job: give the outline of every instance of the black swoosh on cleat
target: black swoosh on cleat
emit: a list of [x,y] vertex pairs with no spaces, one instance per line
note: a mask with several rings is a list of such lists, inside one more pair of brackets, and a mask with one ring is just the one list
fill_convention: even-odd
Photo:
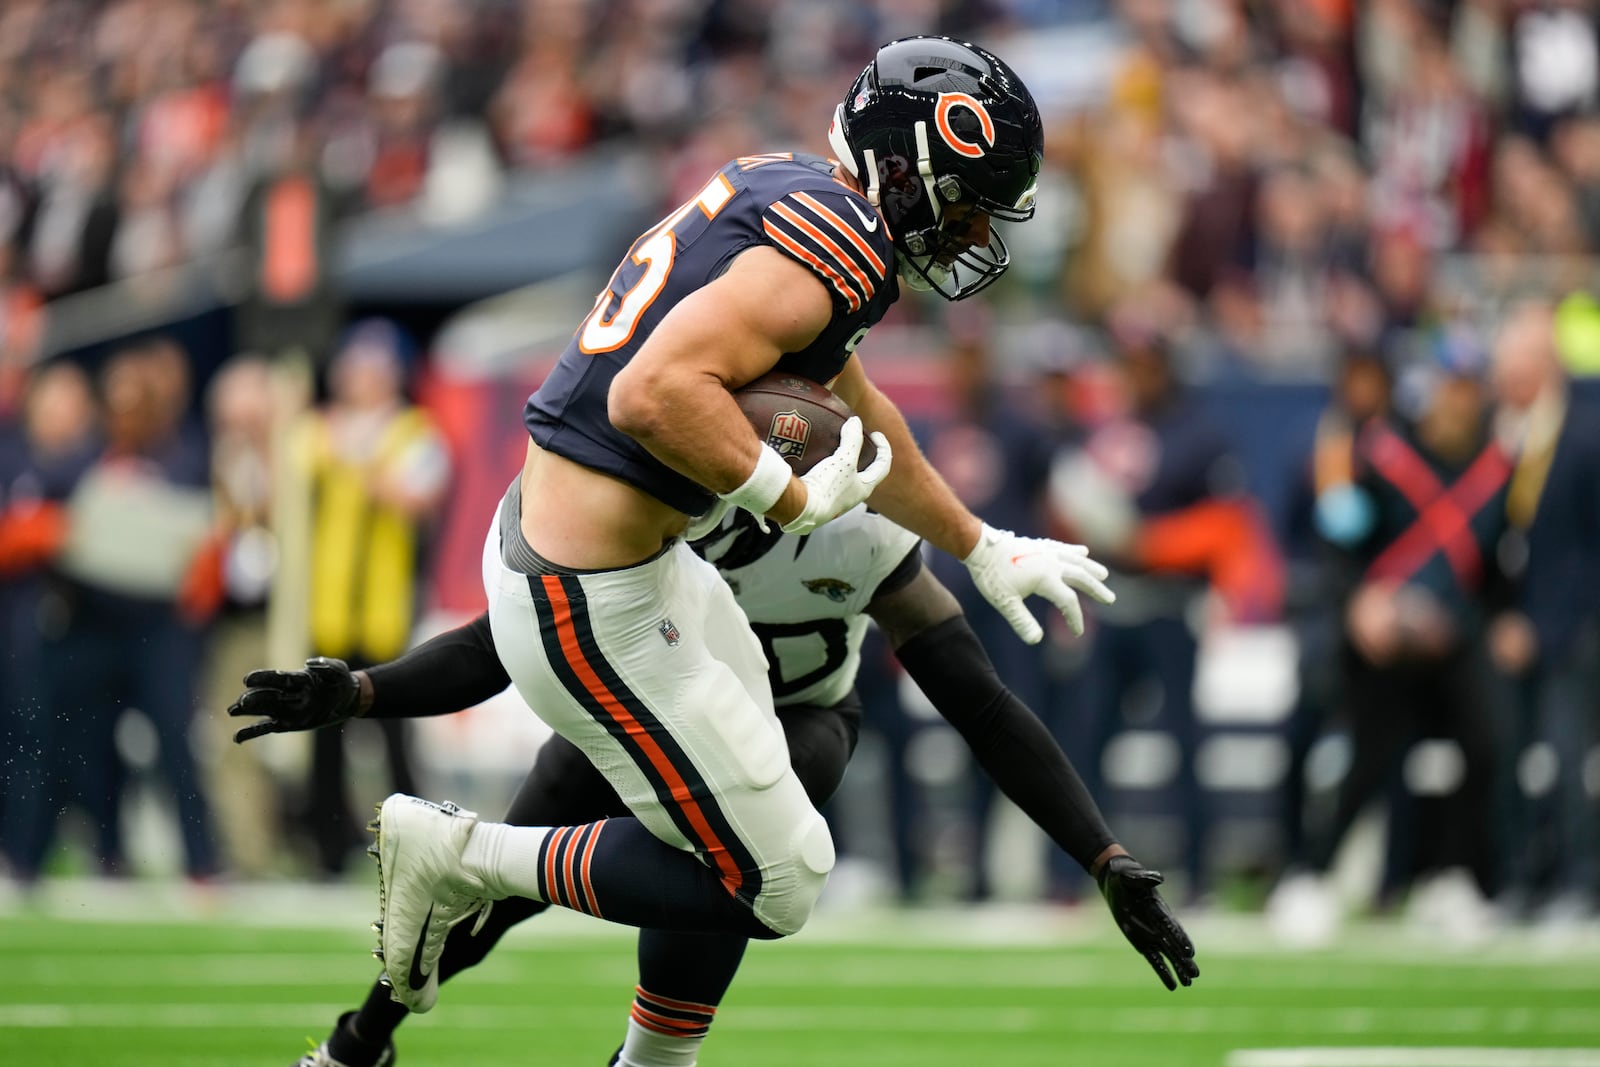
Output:
[[421,970],[420,963],[426,944],[426,939],[434,909],[431,904],[429,911],[422,925],[418,942],[415,948],[408,978],[409,987],[414,991],[423,989],[427,983],[430,975]]

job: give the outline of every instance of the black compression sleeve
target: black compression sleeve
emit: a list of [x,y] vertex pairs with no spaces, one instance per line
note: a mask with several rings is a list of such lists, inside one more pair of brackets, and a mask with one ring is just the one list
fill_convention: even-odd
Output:
[[1000,789],[1088,871],[1097,856],[1115,840],[1096,804],[1063,751],[1034,713],[1005,686],[965,617],[958,615],[916,635],[895,651],[898,660],[943,717],[960,732],[981,765]]
[[486,612],[464,626],[442,633],[394,660],[367,670],[375,696],[365,718],[410,718],[449,714],[478,704],[503,691],[511,682],[495,650],[488,616]]

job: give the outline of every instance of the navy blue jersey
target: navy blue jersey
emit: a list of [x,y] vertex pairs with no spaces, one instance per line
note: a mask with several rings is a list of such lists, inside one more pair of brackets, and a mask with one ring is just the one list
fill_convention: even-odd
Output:
[[866,329],[880,320],[898,295],[888,228],[864,197],[834,180],[832,165],[818,157],[782,153],[739,158],[723,167],[696,197],[672,213],[636,241],[542,386],[528,399],[523,420],[540,447],[622,479],[686,514],[700,514],[711,504],[712,494],[658,460],[608,421],[607,396],[612,379],[677,302],[719,277],[738,254],[755,245],[773,246],[809,268],[826,286],[835,307],[830,323],[807,348],[781,356],[776,368],[816,381],[829,382],[840,372]]

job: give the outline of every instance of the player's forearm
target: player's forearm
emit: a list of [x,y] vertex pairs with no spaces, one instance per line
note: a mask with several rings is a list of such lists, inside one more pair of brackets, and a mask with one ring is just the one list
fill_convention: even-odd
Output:
[[507,688],[511,681],[496,652],[487,612],[461,627],[442,633],[394,660],[357,673],[358,682],[364,674],[361,718],[411,718],[450,714],[479,704]]
[[[740,411],[730,391],[771,371],[785,352],[799,352],[812,343],[831,320],[834,311],[826,289],[808,269],[771,247],[755,246],[738,255],[723,274],[677,303],[613,380],[608,395],[608,414],[613,425],[637,441],[661,462],[720,496],[740,488],[755,472],[765,446]],[[784,523],[801,512],[806,489],[785,469],[780,489],[768,485],[761,502],[774,501],[766,512]]]
[[1039,719],[1005,686],[963,615],[933,626],[903,643],[894,654],[941,715],[961,733],[982,767],[1009,798],[1088,871],[1120,850],[1100,811],[1071,762]]
[[[696,370],[668,367],[630,368],[617,376],[609,397],[611,421],[663,463],[719,496],[741,487],[755,470],[764,446],[749,425],[725,384],[716,376]],[[804,501],[804,489],[792,475],[769,512],[783,522],[797,515]]]
[[870,507],[925,539],[928,543],[960,559],[969,554],[979,539],[982,521],[965,506],[921,452],[903,416],[891,401],[868,382],[854,404],[866,430],[882,432],[888,439],[895,459],[888,475],[867,500]]

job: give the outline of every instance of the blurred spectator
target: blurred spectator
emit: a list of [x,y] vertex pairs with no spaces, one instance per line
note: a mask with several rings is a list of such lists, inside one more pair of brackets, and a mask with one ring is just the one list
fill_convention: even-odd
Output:
[[315,163],[315,134],[308,127],[290,131],[291,142],[284,160],[257,181],[247,196],[243,213],[245,243],[250,253],[250,281],[248,293],[237,312],[237,340],[241,348],[276,356],[295,352],[319,365],[327,359],[342,318],[343,302],[332,271],[337,207],[334,191]]
[[331,164],[342,178],[356,182],[360,201],[366,208],[390,208],[409,204],[420,195],[433,158],[432,138],[434,134],[443,59],[437,48],[417,41],[390,45],[375,60],[368,75],[366,98],[351,101],[350,115],[336,124],[323,154],[324,164]]
[[[1211,884],[1203,858],[1210,806],[1196,779],[1195,757],[1200,741],[1192,694],[1198,644],[1191,623],[1192,608],[1208,582],[1230,587],[1225,595],[1242,618],[1276,611],[1281,589],[1253,588],[1255,580],[1282,576],[1272,547],[1253,530],[1253,517],[1234,500],[1237,478],[1224,441],[1174,377],[1165,340],[1125,308],[1112,314],[1116,361],[1102,370],[1111,376],[1106,403],[1077,446],[1061,450],[1054,462],[1049,486],[1052,512],[1066,538],[1087,544],[1094,556],[1112,567],[1118,602],[1095,612],[1088,663],[1056,712],[1056,726],[1094,796],[1108,796],[1102,763],[1110,739],[1129,726],[1130,696],[1140,694],[1139,725],[1159,723],[1177,743],[1177,810],[1166,812],[1183,824],[1182,865],[1190,898],[1198,900]],[[1070,896],[1079,890],[1074,872],[1055,867],[1056,892]]]
[[109,251],[109,274],[112,279],[135,277],[151,271],[178,265],[185,257],[181,226],[176,213],[172,175],[148,159],[140,159],[127,169],[121,179],[117,227]]
[[115,744],[115,723],[124,709],[139,709],[155,730],[158,763],[174,796],[187,873],[197,879],[218,873],[209,806],[202,789],[190,738],[203,645],[202,625],[217,604],[206,454],[193,428],[184,423],[189,397],[186,358],[173,342],[157,339],[113,353],[100,374],[107,437],[104,451],[77,486],[68,508],[69,534],[58,565],[71,581],[64,598],[68,621],[59,637],[44,650],[50,703],[74,738],[65,751],[82,764],[87,782],[85,803],[98,823],[100,860],[111,871],[125,871],[118,821],[124,771]]
[[[100,113],[78,117],[45,147],[41,145],[36,176],[42,180],[42,191],[24,237],[32,277],[47,297],[52,299],[104,284],[110,277],[110,252],[119,217],[115,189],[116,146],[110,118]],[[46,132],[35,127],[19,134],[18,155],[23,155],[23,141],[31,134],[43,138]]]
[[1258,234],[1254,259],[1255,295],[1261,306],[1262,337],[1254,356],[1263,365],[1313,370],[1329,367],[1337,338],[1330,323],[1330,298],[1335,290],[1336,274],[1356,266],[1339,263],[1333,258],[1338,251],[1332,240],[1329,206],[1323,200],[1322,189],[1310,174],[1284,167],[1268,175],[1261,186],[1257,217]]
[[1372,249],[1371,275],[1379,307],[1381,343],[1386,347],[1397,345],[1399,336],[1433,324],[1432,255],[1418,234],[1406,229],[1390,229],[1375,234]]
[[245,877],[261,877],[278,867],[283,840],[279,786],[262,762],[262,749],[231,743],[233,724],[219,713],[237,695],[239,679],[267,657],[266,603],[277,563],[278,548],[271,531],[272,437],[276,388],[270,363],[261,357],[240,355],[220,368],[207,388],[206,403],[211,444],[211,480],[217,532],[222,548],[219,563],[223,605],[211,635],[202,688],[208,713],[203,721],[208,742],[208,787],[218,809],[220,840],[230,872]]
[[1558,127],[1553,144],[1555,157],[1566,179],[1574,187],[1576,203],[1586,241],[1586,250],[1590,252],[1600,251],[1600,114],[1590,114],[1567,120]]
[[1490,130],[1488,112],[1465,85],[1437,31],[1423,18],[1408,19],[1402,45],[1406,52],[1404,78],[1378,97],[1370,112],[1363,138],[1374,160],[1373,189],[1377,224],[1385,229],[1406,228],[1427,249],[1453,246],[1481,220],[1487,207]]
[[1354,67],[1353,38],[1355,6],[1344,0],[1315,0],[1311,2],[1276,0],[1270,12],[1280,35],[1283,53],[1275,72],[1284,99],[1294,111],[1321,126],[1336,130],[1347,138],[1356,134],[1359,91]]
[[0,742],[4,755],[0,759],[0,846],[15,878],[26,885],[37,878],[44,863],[58,811],[69,799],[68,782],[82,790],[82,768],[69,759],[71,731],[49,699],[44,652],[45,640],[59,638],[63,621],[49,568],[67,537],[65,501],[95,456],[96,409],[88,377],[78,365],[62,362],[37,369],[29,380],[24,411],[16,426],[0,422],[0,636]]
[[1496,213],[1513,227],[1520,241],[1519,252],[1537,255],[1579,255],[1588,250],[1584,226],[1573,190],[1561,172],[1555,168],[1533,142],[1524,138],[1512,137],[1501,141],[1495,155]]
[[1286,544],[1291,566],[1288,606],[1298,645],[1298,694],[1287,725],[1289,757],[1282,785],[1282,854],[1286,863],[1303,862],[1307,826],[1306,761],[1313,746],[1344,710],[1339,664],[1343,623],[1339,606],[1349,578],[1338,554],[1329,547],[1354,541],[1373,521],[1371,499],[1357,486],[1357,436],[1371,420],[1388,418],[1392,383],[1387,365],[1373,353],[1358,351],[1346,354],[1338,373],[1329,405],[1318,420],[1313,445],[1296,492]]
[[[1498,736],[1482,637],[1494,594],[1512,456],[1488,430],[1488,400],[1481,358],[1470,339],[1442,336],[1418,412],[1412,420],[1372,417],[1356,433],[1354,489],[1319,504],[1320,530],[1347,552],[1357,577],[1343,605],[1342,693],[1351,728],[1352,756],[1330,822],[1312,835],[1305,859],[1308,874],[1281,884],[1273,909],[1284,936],[1308,942],[1322,942],[1335,931],[1339,914],[1329,888],[1321,882],[1351,826],[1377,793],[1390,788],[1391,871],[1386,872],[1387,891],[1401,888],[1414,875],[1419,842],[1427,842],[1426,866],[1469,871],[1478,891],[1477,908],[1461,906],[1452,930],[1467,935],[1483,920],[1482,901],[1496,892],[1500,870],[1492,817]],[[1453,739],[1461,755],[1461,774],[1450,795],[1450,813],[1425,839],[1415,836],[1415,814],[1405,782],[1394,777],[1412,744],[1432,735]]]
[[1163,88],[1161,72],[1151,58],[1137,54],[1117,73],[1108,105],[1095,113],[1074,118],[1052,131],[1052,155],[1064,155],[1084,202],[1085,223],[1065,275],[1067,303],[1084,319],[1096,321],[1112,303],[1157,281],[1162,275],[1182,218],[1182,195],[1167,168],[1161,166],[1164,143],[1162,123]]
[[1463,78],[1474,94],[1497,114],[1503,111],[1510,91],[1511,73],[1509,67],[1510,46],[1508,38],[1507,5],[1503,0],[1465,0],[1455,5],[1449,28],[1450,49]]
[[1525,131],[1542,142],[1558,119],[1600,106],[1600,26],[1594,0],[1535,0],[1517,5],[1510,27],[1517,119]]
[[231,247],[240,239],[239,218],[251,185],[251,176],[244,156],[238,126],[231,122],[220,133],[216,152],[206,165],[195,173],[178,194],[183,244],[192,256],[201,257]]
[[[420,606],[423,551],[428,525],[448,490],[450,462],[445,446],[426,413],[405,400],[408,341],[391,321],[371,319],[352,325],[329,368],[329,402],[309,417],[296,450],[312,486],[309,637],[313,654],[339,658],[358,669],[392,659],[407,647]],[[362,840],[347,794],[345,736],[339,729],[315,732],[306,816],[316,845],[319,870],[331,876],[342,870],[348,850]],[[391,783],[396,792],[418,793],[404,719],[372,723],[382,732]]]
[[41,325],[41,296],[29,282],[18,264],[15,247],[0,238],[0,421],[14,414],[21,403],[23,391],[34,358]]
[[1518,745],[1508,746],[1508,792],[1518,792],[1518,772],[1527,742],[1541,741],[1554,761],[1554,781],[1526,806],[1527,816],[1508,825],[1508,874],[1517,890],[1546,893],[1545,914],[1568,922],[1594,913],[1600,871],[1600,810],[1585,782],[1586,768],[1600,733],[1600,600],[1594,593],[1600,586],[1600,424],[1590,406],[1573,397],[1553,343],[1551,306],[1531,303],[1518,309],[1503,328],[1494,350],[1494,382],[1500,405],[1496,428],[1519,453],[1507,503],[1511,523],[1522,533],[1518,572],[1520,592],[1513,607],[1492,620],[1487,647],[1497,667],[1519,681]]
[[494,125],[506,156],[517,165],[545,165],[567,159],[589,145],[595,136],[597,123],[579,64],[583,33],[581,8],[577,5],[551,5],[560,9],[560,15],[526,27],[527,42],[523,56],[507,75],[492,106]]
[[1179,177],[1186,194],[1183,218],[1173,251],[1172,275],[1179,285],[1201,301],[1210,298],[1216,288],[1246,266],[1252,241],[1258,178],[1253,159],[1253,108],[1242,86],[1210,73],[1193,70],[1173,75],[1172,102],[1184,136]]
[[[1054,442],[1016,399],[1006,397],[991,348],[992,323],[984,305],[953,307],[948,325],[954,346],[947,359],[951,393],[958,405],[954,417],[938,426],[926,443],[929,460],[967,506],[991,525],[1029,537],[1042,534],[1041,504]],[[1029,706],[1041,707],[1043,693],[1042,662],[1036,649],[1023,643],[1000,615],[988,607],[958,559],[935,552],[928,565],[955,595],[1008,687]],[[968,893],[973,900],[987,899],[991,893],[987,871],[991,817],[996,791],[992,779],[974,764],[971,768],[970,836]]]

